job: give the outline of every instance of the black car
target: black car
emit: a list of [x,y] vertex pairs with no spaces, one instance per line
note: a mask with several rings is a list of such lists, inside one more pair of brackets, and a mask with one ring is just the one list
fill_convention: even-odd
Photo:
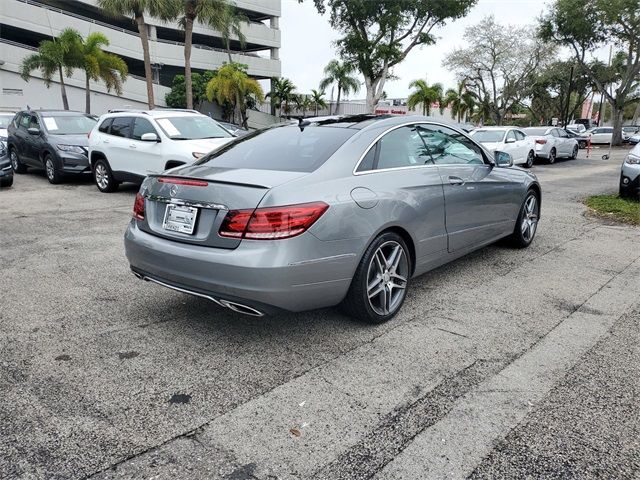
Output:
[[6,187],[10,187],[13,183],[13,172],[7,150],[6,145],[4,141],[0,140],[0,188]]
[[583,149],[587,148],[588,140],[588,139],[573,131],[565,128],[564,131],[568,134],[570,138],[574,138],[577,140],[579,148]]
[[66,111],[43,110],[33,111],[29,110],[18,112],[8,127],[8,150],[13,170],[17,173],[25,173],[28,167],[44,168],[48,181],[54,184],[60,182],[64,174],[71,174],[90,173],[90,167],[88,159],[88,134],[96,123],[95,117],[80,112]]

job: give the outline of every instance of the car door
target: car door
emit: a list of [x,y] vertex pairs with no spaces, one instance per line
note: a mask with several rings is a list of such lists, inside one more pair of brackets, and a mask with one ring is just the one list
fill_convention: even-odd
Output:
[[12,134],[11,141],[16,150],[19,157],[24,161],[26,161],[25,143],[26,137],[28,134],[27,130],[29,123],[30,119],[30,115],[26,113],[18,114],[14,121],[14,128]]
[[107,145],[104,152],[112,170],[117,178],[125,178],[122,176],[131,173],[135,166],[132,161],[132,152],[129,146],[131,141],[130,139],[133,117],[118,116],[114,117],[109,129],[109,136],[102,141]]
[[514,130],[516,138],[516,142],[518,149],[518,153],[519,163],[525,163],[529,152],[532,148],[529,141],[527,140],[527,136],[522,132],[518,130]]
[[483,149],[462,134],[450,128],[438,125],[427,125],[423,128],[429,133],[425,140],[433,161],[437,165],[442,180],[445,202],[445,223],[448,239],[448,252],[458,252],[488,243],[508,233],[513,224],[514,212],[519,208],[517,186],[510,180],[509,169],[494,167]]
[[131,139],[129,145],[131,161],[131,172],[137,175],[144,176],[164,171],[164,159],[162,156],[162,146],[160,141],[142,141],[141,136],[146,133],[153,133],[160,140],[158,133],[149,120],[141,117],[134,117]]
[[[42,167],[39,153],[43,144],[45,132],[41,129],[43,128],[39,123],[37,116],[33,114],[28,114],[28,122],[24,146],[24,162],[36,167]],[[39,134],[32,134],[27,131],[31,128],[39,130]]]
[[557,134],[559,139],[559,144],[560,146],[558,150],[558,154],[564,156],[569,157],[572,153],[573,147],[573,143],[571,139],[567,133],[562,129],[556,129]]
[[499,149],[511,155],[516,163],[517,163],[520,158],[519,146],[517,140],[514,130],[510,129],[506,133],[503,146]]
[[[408,230],[415,240],[416,260],[416,273],[422,272],[442,259],[442,253],[447,251],[447,237],[445,227],[444,196],[441,179],[437,168],[428,153],[417,129],[422,126],[414,124],[398,127],[385,134],[370,148],[357,167],[355,188],[351,189],[351,197],[363,207],[362,217],[357,221],[367,222],[367,215],[377,216],[382,212],[391,217],[377,218],[372,223],[382,222],[393,224],[399,224]],[[366,202],[371,202],[372,197],[381,208],[367,208]]]

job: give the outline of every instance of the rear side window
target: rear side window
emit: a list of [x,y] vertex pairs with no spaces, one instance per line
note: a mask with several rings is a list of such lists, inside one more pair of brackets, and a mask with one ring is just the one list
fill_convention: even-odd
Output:
[[155,129],[148,119],[137,117],[134,119],[134,123],[132,135],[132,139],[137,140],[141,140],[142,135],[146,133],[153,133],[157,135],[157,133]]
[[129,137],[131,133],[131,117],[115,117],[111,125],[110,134],[114,136],[123,137]]
[[358,131],[346,128],[308,126],[302,129],[297,126],[286,126],[259,131],[236,139],[222,148],[207,155],[197,162],[198,165],[205,164],[216,167],[302,172],[312,172],[318,168],[348,139]]
[[525,139],[525,135],[523,132],[516,130],[515,133],[516,138],[519,142],[520,141]]
[[106,118],[101,124],[99,128],[99,131],[103,133],[108,133],[109,127],[110,127],[113,120],[112,118]]

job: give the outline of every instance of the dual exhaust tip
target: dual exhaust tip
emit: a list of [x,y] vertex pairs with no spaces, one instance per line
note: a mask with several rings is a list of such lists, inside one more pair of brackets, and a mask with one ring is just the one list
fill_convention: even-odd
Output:
[[227,308],[235,312],[242,314],[256,317],[260,317],[264,316],[264,313],[252,307],[235,302],[222,299],[217,299],[211,296],[172,285],[166,283],[150,277],[141,274],[134,271],[132,273],[139,279],[152,282],[170,289],[206,299],[224,308]]

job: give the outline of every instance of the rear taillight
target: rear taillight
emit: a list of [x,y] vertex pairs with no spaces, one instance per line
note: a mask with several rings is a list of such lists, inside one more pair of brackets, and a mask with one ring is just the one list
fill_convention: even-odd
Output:
[[296,205],[240,210],[229,211],[226,216],[220,228],[219,233],[222,237],[242,238],[261,240],[281,239],[293,237],[301,234],[311,227],[329,207],[325,202],[315,202]]
[[133,217],[137,220],[144,220],[145,214],[145,200],[143,196],[139,193],[137,193],[134,204],[133,211]]
[[535,142],[537,144],[546,144],[547,142],[547,140],[545,139],[536,139]]

